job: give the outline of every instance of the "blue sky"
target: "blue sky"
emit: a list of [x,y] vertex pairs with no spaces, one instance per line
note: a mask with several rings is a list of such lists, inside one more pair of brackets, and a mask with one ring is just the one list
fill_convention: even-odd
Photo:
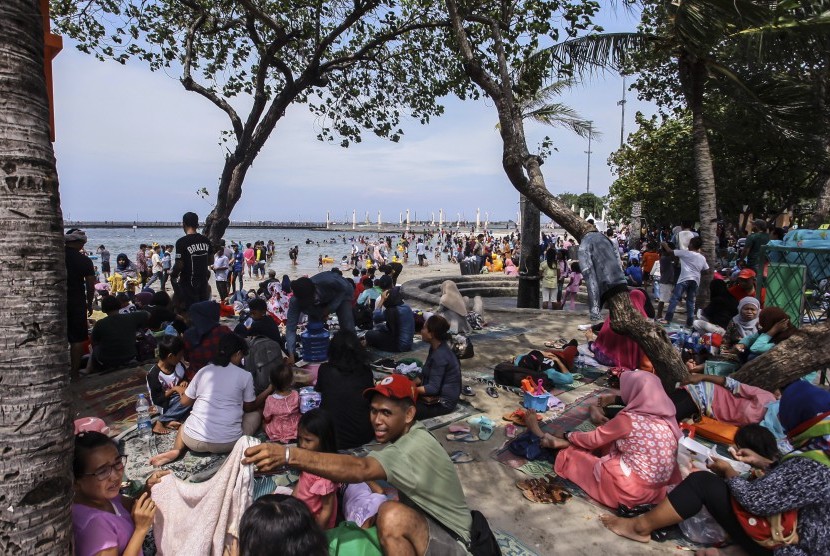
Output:
[[[460,212],[473,221],[477,207],[492,220],[515,219],[518,195],[506,179],[501,166],[501,142],[495,127],[497,116],[491,102],[446,100],[446,114],[425,127],[412,120],[404,123],[405,136],[398,145],[365,134],[363,143],[345,149],[316,141],[316,123],[304,105],[293,105],[277,127],[246,178],[242,196],[231,218],[235,220],[322,221],[329,210],[333,220],[351,219],[353,208],[361,221],[367,211],[374,222],[380,209],[384,221],[396,221],[407,208],[422,221],[443,208],[451,221]],[[64,49],[53,63],[57,138],[55,145],[65,219],[95,220],[178,220],[184,211],[193,210],[204,218],[212,204],[195,193],[204,186],[213,194],[223,162],[219,131],[228,127],[227,117],[205,99],[182,88],[176,74],[154,73],[136,61],[123,66],[113,62],[102,63],[76,50],[72,41],[64,39]],[[561,99],[595,124],[604,136],[592,145],[591,191],[604,196],[613,180],[606,159],[619,145],[622,78],[608,74],[574,88]],[[566,191],[580,193],[586,191],[587,142],[565,130],[528,124],[527,130],[531,151],[547,133],[559,150],[542,166],[548,187],[554,194]],[[596,19],[608,31],[634,30],[637,22],[633,15],[621,13]],[[627,92],[625,133],[633,132],[635,111],[654,112],[653,106],[636,100],[636,92]]]

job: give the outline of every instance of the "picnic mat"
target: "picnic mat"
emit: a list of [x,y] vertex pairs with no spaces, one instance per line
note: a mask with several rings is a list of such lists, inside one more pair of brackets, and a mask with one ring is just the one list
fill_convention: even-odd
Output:
[[511,534],[503,531],[494,529],[493,532],[501,550],[502,556],[537,556],[537,553],[530,549]]
[[[123,433],[136,424],[135,417],[135,406],[137,394],[143,393],[149,397],[146,381],[148,370],[140,366],[124,372],[124,376],[115,381],[95,387],[79,390],[78,394],[84,402],[83,416],[93,416],[98,417],[105,421],[110,428],[113,436]],[[83,387],[86,381],[81,381],[78,387]]]
[[[583,367],[574,373],[574,381],[571,385],[556,386],[549,391],[552,395],[557,396],[563,393],[574,390],[587,384],[597,383],[601,386],[605,386],[605,382],[604,378],[606,373],[605,369],[596,369],[589,367]],[[502,385],[495,382],[493,369],[481,369],[472,371],[465,371],[465,376],[469,377],[476,381],[521,395],[523,395],[521,388]]]
[[[589,419],[589,408],[596,403],[597,398],[603,395],[611,393],[617,393],[617,391],[604,388],[598,388],[573,402],[554,414],[551,418],[545,419],[540,425],[543,431],[560,437],[564,432],[576,430],[589,431],[595,428]],[[492,456],[495,460],[514,469],[518,469],[527,464],[527,460],[510,452],[506,444],[502,447],[495,451]]]
[[434,417],[420,422],[429,430],[434,430],[448,425],[455,422],[466,418],[476,413],[480,412],[471,405],[462,401],[460,401],[453,412],[446,415]]

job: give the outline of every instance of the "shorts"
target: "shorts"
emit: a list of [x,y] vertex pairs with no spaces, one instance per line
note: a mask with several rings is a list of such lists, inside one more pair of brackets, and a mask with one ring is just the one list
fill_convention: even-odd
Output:
[[669,303],[671,299],[674,288],[674,284],[664,284],[660,283],[659,286],[659,302]]
[[441,525],[429,516],[423,514],[428,524],[429,538],[425,556],[465,556],[470,554],[464,544],[457,540]]
[[111,271],[110,262],[106,261],[101,263],[101,269],[102,273],[110,273]]
[[211,297],[211,289],[208,282],[193,285],[179,281],[174,288],[174,304],[186,311],[193,304],[202,301],[208,301]]
[[69,343],[81,343],[86,341],[89,336],[89,332],[87,316],[87,310],[85,304],[81,303],[73,303],[71,302],[67,304],[67,338]]

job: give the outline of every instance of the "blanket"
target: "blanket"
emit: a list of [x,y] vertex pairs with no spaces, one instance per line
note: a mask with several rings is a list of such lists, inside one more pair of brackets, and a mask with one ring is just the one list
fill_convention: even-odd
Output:
[[242,437],[236,444],[224,464],[209,481],[201,483],[191,483],[179,480],[173,474],[163,477],[160,483],[153,487],[152,496],[157,508],[153,526],[159,555],[205,555],[222,556],[224,551],[238,536],[239,523],[244,512],[252,502],[253,486],[253,467],[240,465],[246,448],[260,443],[254,437]]

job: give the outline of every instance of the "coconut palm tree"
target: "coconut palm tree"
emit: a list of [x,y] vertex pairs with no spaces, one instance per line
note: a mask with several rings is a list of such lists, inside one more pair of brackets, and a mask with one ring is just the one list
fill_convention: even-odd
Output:
[[[684,101],[692,116],[694,168],[699,200],[699,219],[703,246],[701,250],[712,269],[716,260],[716,226],[718,217],[714,170],[704,114],[704,96],[708,80],[714,77],[727,81],[745,93],[749,91],[733,70],[725,66],[721,54],[723,45],[740,30],[769,21],[769,12],[765,6],[748,0],[664,0],[649,7],[655,19],[647,30],[631,33],[597,34],[573,39],[551,47],[545,54],[572,66],[577,73],[591,72],[599,68],[623,69],[636,53],[671,59]],[[700,287],[702,302],[708,297],[708,279]]]
[[0,3],[0,166],[4,186],[0,190],[0,228],[6,241],[0,255],[0,368],[0,478],[0,554],[71,554],[70,502],[72,489],[70,469],[72,442],[68,394],[69,362],[66,335],[65,269],[58,183],[49,125],[50,117],[44,73],[44,29],[38,0],[5,0]]
[[[601,137],[601,133],[593,127],[591,122],[583,117],[571,107],[557,101],[562,95],[564,91],[576,84],[574,79],[561,79],[546,83],[543,72],[533,65],[541,61],[537,58],[531,58],[517,70],[515,78],[516,86],[516,104],[521,113],[521,119],[549,126],[566,128],[581,137],[597,140]],[[540,232],[540,209],[520,193],[521,233],[523,238],[539,237]],[[517,296],[517,308],[538,308],[540,304],[540,294],[538,281],[520,278]],[[539,273],[539,262],[538,242],[523,241],[520,267],[523,275],[534,277]],[[500,123],[495,128],[500,129]]]

